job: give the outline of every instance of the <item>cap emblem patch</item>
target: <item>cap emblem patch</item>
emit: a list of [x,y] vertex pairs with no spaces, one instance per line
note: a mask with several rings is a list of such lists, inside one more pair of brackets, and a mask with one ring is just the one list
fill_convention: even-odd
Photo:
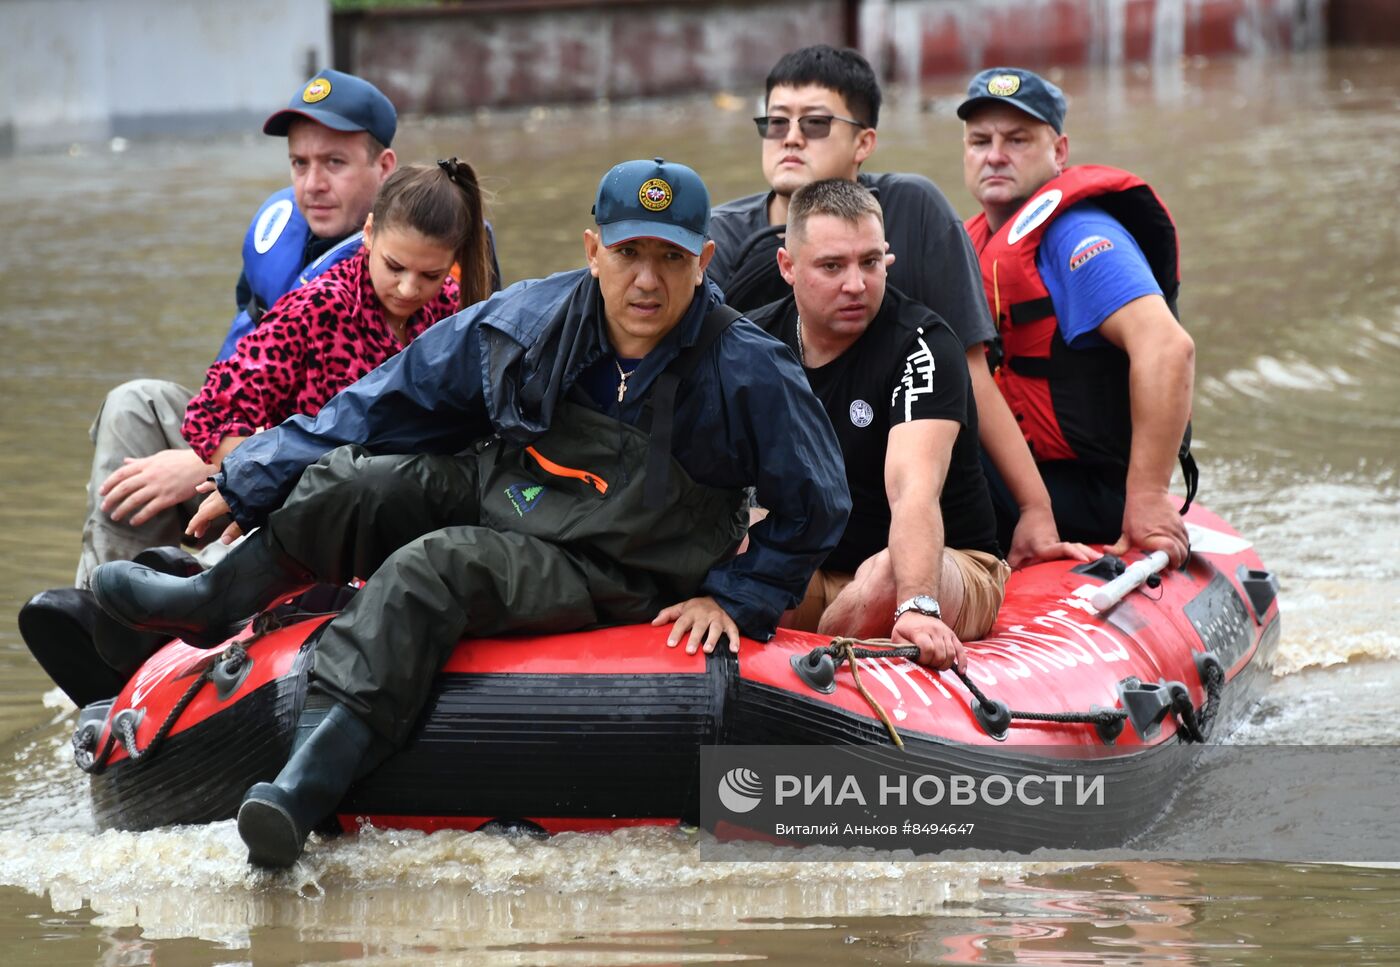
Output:
[[306,103],[316,103],[326,98],[331,92],[331,82],[325,78],[317,78],[310,81],[302,93],[302,100]]
[[654,178],[645,182],[641,187],[638,194],[639,200],[643,207],[654,212],[662,211],[669,207],[673,198],[672,188],[667,182],[659,178]]
[[1021,80],[1018,76],[1011,74],[1000,74],[989,79],[987,83],[987,90],[989,94],[1004,97],[1008,97],[1017,93],[1021,85]]

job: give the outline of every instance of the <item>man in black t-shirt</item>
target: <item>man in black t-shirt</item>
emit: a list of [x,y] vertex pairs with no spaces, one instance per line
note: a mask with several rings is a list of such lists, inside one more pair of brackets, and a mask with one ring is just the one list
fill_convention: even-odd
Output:
[[997,335],[982,288],[977,259],[965,230],[948,200],[928,178],[912,173],[866,173],[862,168],[876,151],[881,90],[873,69],[858,51],[817,44],[784,54],[766,78],[763,116],[754,119],[761,142],[761,167],[771,190],[726,202],[712,211],[711,232],[717,248],[706,273],[725,291],[727,303],[744,312],[788,295],[788,285],[776,268],[776,252],[781,244],[792,194],[803,185],[834,177],[856,182],[872,191],[884,213],[885,237],[894,258],[889,279],[905,296],[937,313],[955,333],[967,362],[982,421],[979,440],[992,465],[997,468],[1020,514],[1007,554],[1014,564],[1065,557],[1091,558],[1089,549],[1059,540],[1048,494],[1021,431],[991,377],[984,347]]
[[992,627],[1009,572],[997,546],[995,516],[979,458],[977,412],[962,344],[937,314],[886,285],[885,235],[880,205],[867,189],[845,178],[813,182],[796,191],[789,204],[786,241],[776,260],[793,294],[749,315],[797,354],[841,444],[854,509],[841,541],[812,580],[802,603],[784,616],[784,626],[862,638],[885,637],[919,646],[922,663],[941,668],[964,664],[961,641],[981,637]]

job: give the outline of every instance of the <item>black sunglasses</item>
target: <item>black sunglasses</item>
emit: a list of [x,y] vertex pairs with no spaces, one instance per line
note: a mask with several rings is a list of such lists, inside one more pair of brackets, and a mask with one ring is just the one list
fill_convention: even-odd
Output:
[[[833,115],[805,115],[796,119],[803,137],[809,140],[823,139],[829,136],[833,121],[842,121],[863,129],[866,125],[854,119]],[[762,116],[753,118],[761,139],[780,140],[787,137],[793,119],[781,116]]]

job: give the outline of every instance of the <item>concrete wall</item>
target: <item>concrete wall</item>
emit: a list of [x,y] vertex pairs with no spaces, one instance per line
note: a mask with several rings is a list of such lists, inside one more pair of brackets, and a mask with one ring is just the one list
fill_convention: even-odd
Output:
[[251,125],[288,101],[302,79],[330,62],[330,21],[327,0],[29,0],[0,0],[0,150],[29,148],[80,141],[175,131],[185,134]]
[[600,0],[594,3],[577,0],[510,0],[454,9],[379,10],[335,15],[337,62],[378,84],[402,111],[432,113],[458,112],[478,107],[660,95],[687,91],[750,88],[761,83],[773,63],[787,50],[817,42],[844,42],[849,3],[842,0],[772,0],[764,3],[684,0]]
[[1132,61],[1169,61],[1183,56],[1233,54],[1318,47],[1325,42],[1327,0],[878,0],[863,5],[860,23],[861,48],[882,62],[887,77],[907,82],[948,75],[964,75],[984,67],[1010,63],[1035,68],[1087,64],[1114,64]]
[[[1011,62],[1037,67],[1140,61],[1173,62],[1181,57],[1297,49],[1325,43],[1328,6],[1352,0],[831,0],[740,2],[729,0],[478,0],[451,8],[392,8],[335,15],[336,62],[377,82],[402,109],[414,112],[456,112],[478,107],[655,95],[690,90],[753,90],[780,54],[811,42],[856,43],[885,78],[910,83],[936,77],[960,76],[985,66]],[[1399,6],[1400,0],[1367,0]]]
[[966,74],[981,67],[1012,62],[1034,67],[1134,61],[1178,62],[1181,57],[1320,47],[1331,29],[1341,42],[1400,43],[1400,0],[749,0],[477,0],[453,8],[419,7],[336,14],[333,58],[328,0],[0,0],[0,151],[163,132],[194,133],[252,127],[316,69],[331,63],[377,82],[405,113],[451,113],[479,107],[646,96],[700,90],[753,91],[781,53],[812,42],[857,43],[885,78],[906,82]]
[[1328,39],[1339,45],[1400,45],[1400,3],[1395,0],[1331,0],[1328,12]]

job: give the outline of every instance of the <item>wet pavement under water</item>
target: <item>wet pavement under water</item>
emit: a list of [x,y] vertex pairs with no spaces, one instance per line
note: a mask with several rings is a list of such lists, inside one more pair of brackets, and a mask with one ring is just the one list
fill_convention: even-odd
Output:
[[[1357,866],[1292,863],[1145,863],[1087,866],[929,862],[788,863],[769,851],[744,864],[703,861],[687,834],[652,830],[524,842],[476,834],[377,832],[318,846],[288,875],[249,872],[232,823],[138,834],[96,831],[67,744],[73,713],[31,661],[10,619],[0,633],[0,964],[688,964],[750,961],[780,964],[1382,964],[1400,962],[1400,871],[1357,844]],[[1073,160],[1112,163],[1144,175],[1172,207],[1183,241],[1181,314],[1198,345],[1195,427],[1204,501],[1252,539],[1282,581],[1284,633],[1274,680],[1237,741],[1259,744],[1395,744],[1400,741],[1400,631],[1391,623],[1400,570],[1400,225],[1392,211],[1400,189],[1400,51],[1342,51],[1066,73]],[[156,375],[196,386],[229,318],[240,234],[256,202],[286,181],[279,143],[254,135],[239,139],[151,142],[0,159],[0,550],[0,610],[12,615],[33,592],[72,581],[90,448],[85,431],[106,389],[127,378]],[[405,121],[397,147],[404,161],[458,154],[472,160],[496,194],[492,212],[508,281],[576,266],[597,176],[618,159],[662,155],[694,165],[720,200],[762,188],[748,96]],[[952,82],[937,90],[892,92],[871,170],[910,170],[931,176],[966,215]]]

